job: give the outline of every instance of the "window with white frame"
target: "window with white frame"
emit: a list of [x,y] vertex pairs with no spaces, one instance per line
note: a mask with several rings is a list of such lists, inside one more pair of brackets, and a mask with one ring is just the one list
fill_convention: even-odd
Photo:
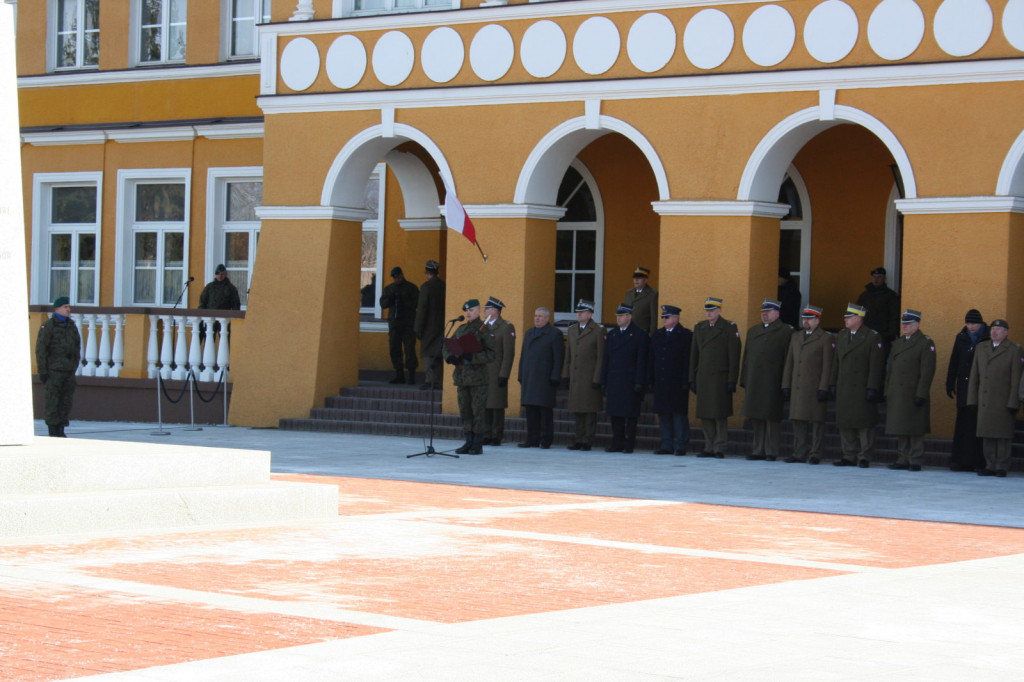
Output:
[[555,321],[575,319],[575,304],[580,298],[595,301],[596,316],[600,318],[603,271],[603,214],[599,194],[593,177],[581,162],[575,159],[563,176],[557,196],[557,205],[566,209],[565,213],[557,224],[555,264]]
[[138,51],[138,64],[153,64],[183,62],[186,56],[187,0],[137,0],[137,14],[136,18]]
[[382,277],[384,220],[386,165],[380,162],[375,168],[368,179],[365,189],[365,207],[371,214],[363,223],[361,261],[360,292],[360,313],[371,314],[378,318],[381,313],[379,300],[382,289],[381,281]]
[[334,0],[334,16],[341,17],[417,11],[430,10],[459,9],[461,5],[460,0]]
[[33,238],[33,269],[32,278],[33,300],[46,303],[66,295],[74,305],[97,305],[99,290],[99,253],[102,173],[71,173],[67,174],[38,174],[34,175]]
[[239,168],[211,168],[208,173],[208,194],[211,198],[207,210],[206,281],[212,279],[216,264],[223,263],[227,269],[228,277],[238,290],[242,308],[246,306],[259,239],[260,221],[256,215],[256,208],[262,204],[262,167],[243,167]]
[[99,40],[99,0],[51,0],[50,8],[51,16],[50,28],[53,50],[52,65],[55,70],[98,67],[100,45]]
[[222,0],[224,7],[223,15],[225,19],[223,42],[227,59],[244,59],[259,56],[259,38],[258,25],[262,23],[270,23],[271,0]]
[[117,228],[120,253],[115,266],[116,291],[114,305],[175,305],[181,295],[188,271],[188,223],[190,195],[190,169],[168,169],[134,170],[123,169],[118,172],[118,193],[119,199]]

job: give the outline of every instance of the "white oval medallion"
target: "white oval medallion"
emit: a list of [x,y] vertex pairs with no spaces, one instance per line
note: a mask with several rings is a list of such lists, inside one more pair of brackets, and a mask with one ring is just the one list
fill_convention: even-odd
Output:
[[543,20],[535,23],[526,30],[520,45],[520,59],[524,67],[529,74],[537,78],[546,78],[557,72],[564,62],[567,52],[567,39],[561,27],[553,21]]
[[581,70],[590,75],[598,75],[604,73],[613,66],[618,57],[621,47],[621,41],[616,24],[605,17],[591,17],[582,23],[574,36],[573,47],[573,54],[575,61]]
[[636,20],[631,27],[627,39],[627,53],[634,66],[643,72],[652,73],[660,70],[668,64],[675,52],[677,36],[673,23],[664,15],[657,13],[648,13]]
[[358,84],[365,74],[367,63],[367,55],[363,43],[353,35],[348,34],[338,37],[332,44],[326,56],[326,69],[329,79],[334,86],[341,89],[351,88]]
[[1024,52],[1024,0],[1009,0],[1004,10],[1002,20],[1002,27],[1004,35],[1010,44],[1015,48]]
[[303,91],[310,87],[316,79],[320,68],[320,59],[319,52],[315,44],[307,38],[301,37],[289,42],[282,52],[280,64],[280,71],[282,79],[287,87],[295,91]]
[[994,20],[991,8],[986,0],[945,0],[937,10],[933,22],[933,33],[941,49],[949,55],[959,57],[971,55],[981,49],[991,36]]
[[734,47],[735,33],[731,21],[725,13],[716,9],[703,9],[690,19],[684,32],[683,41],[684,52],[691,63],[702,69],[712,69],[721,65],[728,57]]
[[433,81],[437,83],[445,83],[453,79],[460,72],[465,60],[465,48],[460,35],[453,29],[449,27],[439,27],[431,32],[425,40],[421,48],[420,61],[425,74]]
[[492,24],[480,29],[474,37],[470,47],[470,62],[474,72],[481,79],[487,81],[493,81],[497,80],[506,74],[511,66],[514,58],[514,43],[510,33],[503,26]]
[[745,24],[742,37],[743,48],[749,59],[759,66],[773,66],[785,59],[792,49],[795,42],[795,24],[789,12],[777,5],[766,5],[759,8],[752,13]]
[[854,47],[858,36],[859,24],[856,13],[847,3],[840,0],[826,0],[811,11],[804,25],[804,44],[808,51],[817,61],[825,63],[835,63],[846,57]]
[[378,80],[385,85],[394,86],[403,82],[410,74],[414,65],[415,57],[415,51],[411,39],[405,34],[399,31],[390,31],[379,38],[373,50],[372,61],[373,70]]
[[872,12],[868,25],[868,40],[873,51],[881,58],[892,61],[903,59],[913,53],[919,46],[924,36],[925,24],[923,12],[913,0],[883,0]]

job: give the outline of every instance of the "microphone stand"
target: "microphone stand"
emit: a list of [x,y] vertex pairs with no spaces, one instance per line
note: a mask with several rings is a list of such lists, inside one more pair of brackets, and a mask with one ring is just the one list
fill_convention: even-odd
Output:
[[194,277],[190,277],[185,283],[172,309],[177,308],[181,301],[184,294],[188,289],[190,282],[194,281]]
[[[424,451],[405,456],[409,458],[424,456],[430,457],[436,455],[440,455],[455,458],[460,458],[459,454],[454,454],[447,452],[440,452],[434,449],[435,413],[435,386],[437,382],[431,382],[431,386],[429,398],[430,406],[429,437],[429,442]],[[447,339],[458,319],[448,320],[448,327],[444,334],[436,352],[431,359],[431,365],[436,364],[437,359],[441,353],[444,345],[444,340]]]

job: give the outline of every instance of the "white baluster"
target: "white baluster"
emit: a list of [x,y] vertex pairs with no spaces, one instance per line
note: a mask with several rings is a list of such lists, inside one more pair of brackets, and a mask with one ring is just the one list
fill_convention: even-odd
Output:
[[313,0],[298,0],[296,9],[289,21],[302,21],[311,20],[314,18],[315,12],[313,5]]
[[113,344],[111,352],[111,359],[112,365],[108,371],[108,376],[113,377],[118,377],[123,368],[124,356],[124,336],[123,331],[125,319],[124,315],[114,314],[110,316],[114,326],[113,337]]
[[98,365],[96,371],[96,375],[102,377],[109,377],[111,353],[111,342],[109,329],[110,315],[104,314],[100,314],[95,317],[100,327],[100,332],[98,352]]
[[197,380],[200,372],[201,357],[200,334],[200,326],[202,319],[198,317],[188,318],[187,323],[192,325],[191,337],[189,345],[188,362],[189,367],[196,375]]
[[87,340],[85,346],[85,358],[86,362],[83,371],[83,376],[96,376],[96,371],[98,354],[96,324],[96,315],[90,314],[85,316],[85,321],[89,328]]
[[216,360],[216,344],[213,332],[214,319],[206,318],[205,321],[207,325],[207,334],[203,345],[202,360],[203,368],[199,376],[201,381],[210,381],[215,380],[215,372],[214,367]]
[[186,366],[188,358],[187,347],[187,335],[186,318],[183,316],[173,316],[174,325],[177,329],[177,334],[174,347],[174,359],[175,367],[171,373],[172,379],[185,379],[187,375]]
[[157,376],[158,370],[157,364],[160,358],[159,347],[159,332],[158,325],[159,317],[151,314],[150,319],[150,328],[147,352],[147,377],[154,380]]
[[80,355],[78,364],[75,373],[76,376],[81,376],[83,372],[83,361],[85,357],[85,336],[86,332],[84,322],[84,317],[80,314],[72,313],[70,316],[71,320],[75,323],[79,331],[80,337]]
[[171,366],[173,359],[173,343],[174,339],[172,318],[168,315],[161,315],[162,329],[160,357],[161,367],[159,371],[160,377],[165,381],[171,378]]
[[217,362],[218,370],[222,372],[227,382],[227,373],[230,363],[229,336],[228,331],[228,318],[216,318],[220,325],[221,331],[217,346]]

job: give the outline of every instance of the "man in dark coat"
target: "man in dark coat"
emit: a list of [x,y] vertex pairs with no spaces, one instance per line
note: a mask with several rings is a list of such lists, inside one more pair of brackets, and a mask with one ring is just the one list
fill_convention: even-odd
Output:
[[581,299],[575,307],[577,322],[569,326],[567,334],[567,354],[563,372],[569,379],[568,409],[575,419],[575,440],[570,450],[590,451],[596,433],[597,413],[603,408],[603,397],[601,383],[606,331],[602,325],[592,319],[595,307],[594,301]]
[[415,336],[420,340],[420,351],[426,375],[425,383],[419,387],[422,390],[439,387],[442,374],[441,359],[441,344],[444,332],[446,284],[438,275],[440,264],[433,260],[427,260],[425,267],[426,280],[420,288],[414,325]]
[[761,305],[761,323],[750,328],[747,334],[739,383],[745,390],[741,413],[750,421],[754,432],[752,453],[746,459],[775,461],[779,453],[783,407],[782,377],[793,328],[780,320],[781,301],[766,298]]
[[458,327],[451,337],[454,341],[468,335],[474,335],[480,347],[479,351],[461,353],[452,351],[447,344],[442,344],[442,352],[445,362],[454,366],[453,382],[457,389],[458,404],[466,440],[455,452],[459,454],[481,455],[484,440],[488,379],[488,364],[494,360],[494,340],[489,329],[480,318],[480,305],[478,299],[470,299],[462,306],[466,322]]
[[728,439],[728,419],[733,413],[733,397],[739,372],[741,348],[740,334],[735,323],[721,317],[722,298],[707,297],[704,304],[705,320],[698,323],[694,328],[690,359],[689,378],[690,389],[696,394],[696,415],[701,421],[705,439],[704,448],[697,456],[724,458]]
[[945,389],[947,396],[956,400],[956,418],[950,467],[952,471],[976,471],[985,469],[985,461],[982,441],[977,435],[977,407],[967,405],[967,396],[971,370],[976,346],[989,338],[989,332],[981,314],[977,309],[970,309],[965,316],[965,325],[955,338],[949,362]]
[[802,311],[803,329],[792,334],[783,373],[782,386],[784,398],[790,402],[789,418],[792,422],[794,435],[794,454],[783,461],[789,463],[806,462],[813,465],[820,464],[830,385],[835,353],[835,340],[831,334],[820,328],[822,309],[808,304]]
[[1020,345],[1008,339],[1009,326],[1005,319],[995,319],[990,325],[990,339],[979,343],[975,350],[968,391],[967,403],[978,407],[978,420],[977,435],[982,438],[986,467],[977,472],[979,476],[994,476],[1005,477],[1009,468],[1011,455],[1011,443],[1014,436],[1016,418],[1022,397],[1019,389],[1024,363],[1024,352]]
[[508,381],[515,355],[515,346],[516,332],[513,324],[502,317],[504,303],[491,295],[484,306],[485,325],[489,327],[495,342],[495,360],[488,365],[489,375],[486,414],[486,427],[484,445],[500,446],[504,437],[505,412],[508,404]]
[[779,268],[777,297],[781,304],[780,320],[794,328],[799,328],[801,321],[801,312],[802,294],[787,268]]
[[64,427],[68,425],[76,385],[75,374],[81,363],[81,338],[75,323],[70,317],[71,309],[68,297],[59,297],[54,302],[54,315],[41,325],[37,338],[36,349],[37,372],[41,382],[45,387],[45,419],[50,437],[66,437]]
[[392,283],[385,287],[380,298],[380,306],[388,309],[389,345],[390,357],[396,374],[389,383],[396,384],[415,384],[415,371],[418,365],[415,350],[416,338],[413,326],[418,300],[418,287],[405,279],[402,269],[396,265],[391,270]]
[[908,309],[903,312],[901,319],[901,333],[892,346],[887,364],[885,391],[887,406],[886,434],[898,436],[898,456],[896,462],[889,465],[889,469],[920,471],[924,453],[924,436],[930,432],[930,389],[935,371],[935,344],[929,337],[920,332],[921,312]]
[[860,294],[857,303],[866,309],[864,324],[881,335],[885,344],[889,344],[898,335],[901,305],[899,295],[886,284],[886,269],[882,266],[871,271],[872,281],[865,286],[865,290]]
[[885,365],[882,335],[864,325],[865,308],[859,305],[850,303],[844,316],[845,329],[840,331],[836,340],[836,362],[833,367],[832,385],[836,387],[836,420],[840,433],[842,458],[832,463],[836,466],[857,466],[868,469],[874,447],[875,429],[878,419],[877,404],[881,397]]
[[534,312],[534,327],[526,332],[524,336],[518,372],[518,380],[521,385],[521,404],[525,409],[527,437],[519,446],[524,448],[537,447],[549,449],[554,439],[553,411],[557,388],[561,381],[564,350],[564,339],[562,333],[550,323],[551,312],[546,308],[540,307]]
[[214,279],[207,284],[201,292],[198,309],[223,310],[240,310],[240,299],[238,291],[234,284],[228,279],[225,264],[217,264]]
[[658,291],[650,287],[648,283],[651,271],[647,268],[638,266],[633,273],[633,287],[626,292],[623,302],[633,310],[633,323],[650,336],[654,334],[657,327],[657,320],[659,312],[658,303]]
[[617,452],[632,453],[635,447],[636,427],[647,377],[648,335],[632,322],[632,308],[623,303],[616,309],[616,326],[607,335],[600,383],[606,394],[606,412],[609,416],[612,428],[612,444],[605,448],[605,452]]
[[654,454],[683,456],[687,454],[690,438],[688,414],[689,385],[688,381],[689,359],[693,332],[679,324],[680,308],[669,305],[661,305],[663,327],[656,331],[650,342],[648,384],[652,389],[654,400],[654,411],[658,416],[661,443]]

